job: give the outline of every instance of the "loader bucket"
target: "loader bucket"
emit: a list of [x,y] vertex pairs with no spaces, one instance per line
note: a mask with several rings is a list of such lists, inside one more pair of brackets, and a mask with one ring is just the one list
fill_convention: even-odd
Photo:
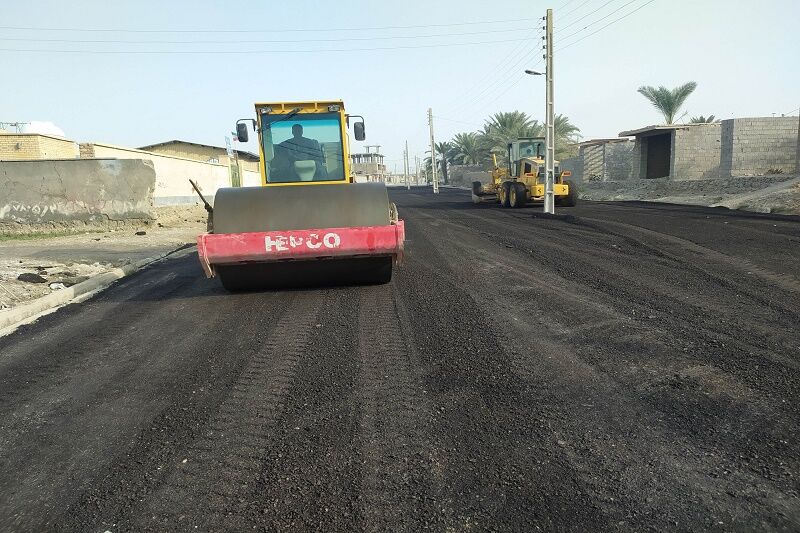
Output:
[[219,277],[224,287],[230,290],[248,290],[302,287],[385,283],[391,280],[393,263],[401,259],[404,239],[404,225],[395,216],[384,185],[377,183],[364,184],[226,188],[220,189],[216,194],[213,213],[213,232],[198,236],[198,251],[201,264],[208,277]]

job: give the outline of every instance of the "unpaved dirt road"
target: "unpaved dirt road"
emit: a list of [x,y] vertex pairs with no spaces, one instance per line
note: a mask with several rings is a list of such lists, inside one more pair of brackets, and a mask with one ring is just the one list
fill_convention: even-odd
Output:
[[390,285],[230,295],[202,276],[194,256],[166,261],[126,279],[87,302],[61,310],[0,340],[0,531],[182,531],[317,530],[321,531],[748,530],[800,530],[800,219],[667,205],[588,203],[545,219],[537,208],[510,210],[470,205],[467,193],[446,190],[438,197],[416,190],[391,192],[408,226],[407,258]]

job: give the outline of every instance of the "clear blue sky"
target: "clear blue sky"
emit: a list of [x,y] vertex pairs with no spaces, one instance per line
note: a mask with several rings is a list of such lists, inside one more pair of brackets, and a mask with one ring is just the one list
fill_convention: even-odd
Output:
[[[366,116],[368,144],[380,144],[392,167],[400,164],[403,141],[408,139],[411,153],[422,156],[427,146],[426,108],[434,108],[437,140],[446,140],[455,133],[477,129],[490,113],[520,109],[541,120],[544,107],[544,78],[525,76],[521,71],[538,63],[541,17],[548,6],[555,9],[556,41],[556,112],[567,114],[587,138],[614,136],[623,130],[660,122],[659,114],[635,91],[640,84],[673,86],[693,79],[700,85],[685,106],[690,114],[714,114],[720,118],[780,114],[800,107],[799,33],[800,3],[795,0],[748,1],[722,0],[555,0],[551,3],[535,0],[408,0],[401,2],[354,1],[170,1],[32,0],[0,3],[0,62],[4,79],[0,85],[0,121],[53,121],[72,139],[138,146],[175,138],[224,146],[224,136],[232,130],[236,119],[253,115],[252,102],[343,98],[350,112]],[[630,12],[628,16],[591,36],[586,35]],[[106,52],[134,50],[160,53],[120,54]],[[363,29],[388,26],[420,26],[388,29]],[[134,41],[128,43],[64,41]],[[330,51],[354,48],[374,48],[370,50]],[[179,43],[173,41],[229,41]],[[62,50],[43,52],[9,50]]]

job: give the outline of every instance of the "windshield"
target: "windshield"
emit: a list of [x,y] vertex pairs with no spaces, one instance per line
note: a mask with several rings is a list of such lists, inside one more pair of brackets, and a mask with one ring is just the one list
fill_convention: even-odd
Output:
[[323,113],[310,115],[262,115],[262,138],[267,178],[267,183],[317,181],[333,181],[345,179],[340,120],[338,113]]
[[519,144],[519,158],[527,157],[540,158],[544,157],[544,142],[540,141],[521,141]]

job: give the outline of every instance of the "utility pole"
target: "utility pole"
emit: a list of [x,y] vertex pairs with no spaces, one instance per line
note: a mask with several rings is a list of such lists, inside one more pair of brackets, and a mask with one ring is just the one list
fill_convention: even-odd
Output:
[[415,155],[415,184],[418,186],[420,183],[420,175],[419,160],[418,156]]
[[438,195],[439,190],[437,174],[436,167],[436,155],[434,138],[433,117],[431,107],[428,110],[428,118],[430,133],[431,160],[432,174],[433,193]]
[[404,158],[404,172],[405,182],[408,191],[410,189],[409,172],[408,146],[408,143],[406,139],[405,143]]
[[555,141],[554,128],[554,94],[553,71],[553,9],[547,9],[546,16],[546,52],[545,56],[546,62],[546,148],[545,159],[546,175],[544,208],[544,212],[550,214],[554,214],[554,145]]

